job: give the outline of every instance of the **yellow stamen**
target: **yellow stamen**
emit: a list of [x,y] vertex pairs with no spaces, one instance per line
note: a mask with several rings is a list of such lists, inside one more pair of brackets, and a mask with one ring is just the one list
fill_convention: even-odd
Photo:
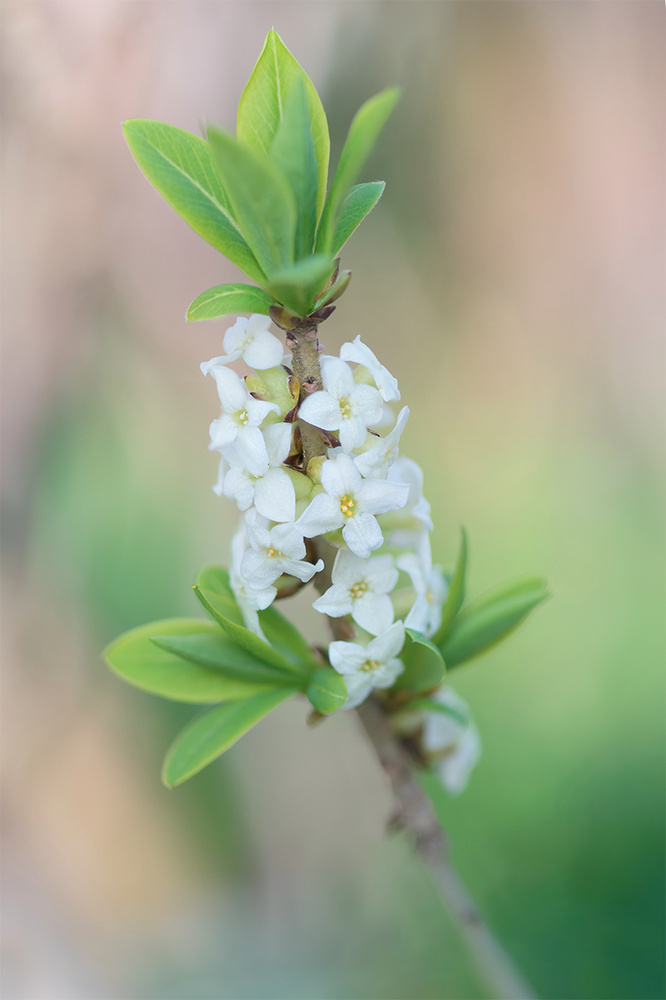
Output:
[[340,511],[347,517],[352,517],[354,513],[356,502],[352,496],[346,494],[340,498]]

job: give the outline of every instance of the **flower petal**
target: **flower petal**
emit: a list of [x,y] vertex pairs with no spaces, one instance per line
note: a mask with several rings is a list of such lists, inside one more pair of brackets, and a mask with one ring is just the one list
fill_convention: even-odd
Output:
[[295,577],[305,583],[309,582],[312,578],[323,566],[323,562],[318,567],[305,561],[301,561],[290,559],[281,559],[280,561],[282,572]]
[[384,689],[390,687],[394,683],[398,676],[404,672],[405,667],[400,659],[395,658],[380,666],[375,672],[373,682],[373,686],[377,688]]
[[371,691],[373,686],[372,677],[370,674],[357,674],[346,679],[347,693],[347,698],[343,706],[346,709],[352,709],[356,707],[366,700]]
[[295,508],[296,502],[294,486],[287,472],[280,468],[270,468],[264,477],[258,479],[254,488],[254,503],[259,513],[270,520],[278,522],[292,521],[295,516]]
[[238,454],[242,459],[244,465],[254,476],[262,476],[268,471],[268,458],[265,441],[259,427],[246,425],[238,428],[237,440],[238,444]]
[[342,359],[331,356],[323,356],[320,361],[320,365],[324,389],[338,400],[342,398],[351,396],[355,388],[355,384],[352,372],[348,365]]
[[327,493],[334,497],[340,497],[346,494],[356,496],[361,489],[363,481],[350,456],[343,454],[339,454],[334,458],[330,459],[323,463],[321,471],[321,482]]
[[270,466],[280,466],[287,458],[291,449],[292,437],[292,425],[287,423],[275,423],[269,425],[263,429]]
[[343,586],[339,584],[333,584],[326,592],[313,603],[313,608],[322,613],[332,617],[339,617],[351,613],[354,603],[350,595],[348,587]]
[[327,430],[336,430],[340,427],[341,419],[340,407],[336,399],[325,391],[317,391],[303,400],[298,411],[299,418],[312,425]]
[[347,520],[343,525],[342,533],[345,541],[351,551],[361,558],[368,558],[371,552],[381,546],[383,542],[383,537],[381,529],[375,517],[368,513],[361,513],[356,516]]
[[251,587],[260,590],[269,586],[275,582],[282,573],[282,568],[276,560],[267,558],[265,550],[252,548],[244,554],[241,563],[241,575],[245,583]]
[[359,672],[368,658],[366,648],[356,643],[344,641],[334,641],[329,644],[328,653],[329,661],[336,671],[345,676],[353,675]]
[[392,483],[385,481],[363,480],[362,488],[356,495],[359,505],[363,511],[373,514],[379,514],[403,508],[407,502],[409,495],[409,488],[406,484]]
[[291,524],[281,524],[274,527],[270,532],[271,545],[286,556],[299,560],[305,556],[306,552],[306,548],[302,530],[293,523]]
[[381,662],[385,662],[398,656],[403,647],[405,639],[405,633],[403,623],[399,621],[393,624],[390,628],[369,643],[367,647],[367,658]]
[[236,501],[240,510],[245,512],[251,505],[253,500],[255,489],[255,479],[245,469],[234,467],[227,472],[225,479],[223,492],[226,497]]
[[360,384],[355,386],[350,399],[352,411],[355,416],[362,417],[366,424],[366,427],[373,425],[381,420],[383,408],[381,396],[377,389],[365,384]]
[[340,352],[341,359],[363,365],[369,370],[382,397],[386,401],[400,400],[400,394],[397,381],[385,367],[378,360],[369,347],[362,342],[359,334],[353,342],[348,342],[342,345]]
[[238,424],[230,417],[226,413],[212,421],[209,428],[210,440],[209,450],[217,450],[225,448],[235,441],[238,431]]
[[243,352],[243,359],[249,366],[259,370],[264,370],[281,365],[284,352],[283,346],[279,339],[266,330],[260,330],[255,333]]
[[305,537],[313,537],[339,528],[345,519],[341,511],[339,501],[325,493],[315,496],[296,522]]
[[226,413],[235,413],[245,408],[249,394],[244,384],[235,372],[226,367],[219,366],[212,368],[212,374],[215,380],[219,397],[223,408]]
[[351,416],[352,417],[341,418],[339,424],[339,430],[338,434],[342,448],[344,452],[350,452],[359,447],[365,442],[367,431],[367,425],[363,418]]
[[268,414],[272,412],[279,412],[279,407],[275,404],[267,401],[254,399],[248,392],[244,407],[247,414],[248,422],[249,426],[260,426]]
[[393,624],[394,612],[390,597],[386,594],[379,594],[368,592],[353,602],[351,613],[355,622],[372,635],[376,636],[386,631]]
[[226,330],[223,340],[223,346],[229,355],[234,354],[238,357],[242,355],[244,348],[247,335],[247,329],[249,321],[246,317],[240,316],[233,325]]

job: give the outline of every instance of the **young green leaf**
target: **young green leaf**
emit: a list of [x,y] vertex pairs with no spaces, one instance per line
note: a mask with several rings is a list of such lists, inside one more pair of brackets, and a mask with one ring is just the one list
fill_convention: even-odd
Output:
[[213,163],[209,146],[203,139],[177,127],[155,121],[132,119],[123,123],[123,131],[130,149],[143,173],[168,203],[190,226],[193,230],[259,284],[265,284],[266,277],[244,237],[232,211],[227,193]]
[[412,691],[416,693],[429,691],[437,687],[443,679],[445,667],[440,651],[426,636],[414,629],[406,628],[406,634],[405,645],[399,657],[405,665],[405,671],[398,678],[395,685],[395,689]]
[[[199,588],[223,595],[235,602],[235,598],[232,589],[228,570],[222,566],[212,564],[207,566],[198,573],[195,583]],[[233,619],[242,621],[242,615],[239,608],[238,610],[239,619]]]
[[329,131],[325,113],[315,87],[275,30],[271,30],[268,34],[261,54],[245,87],[240,99],[237,116],[237,138],[243,145],[268,155],[283,117],[286,101],[295,81],[300,80],[306,94],[308,121],[317,162],[318,186],[316,213],[319,219],[325,198],[330,150]]
[[228,749],[258,722],[295,692],[285,688],[262,692],[244,700],[222,705],[207,712],[188,725],[178,736],[168,751],[163,767],[162,780],[167,787],[175,787],[198,772]]
[[[319,663],[305,638],[297,628],[272,605],[268,608],[258,613],[259,622],[269,644],[298,666],[316,667]],[[230,583],[228,570],[220,566],[210,565],[199,573],[196,583],[199,588],[227,598],[233,604],[224,604],[228,616],[233,616],[233,621],[243,624],[242,614],[236,603]]]
[[269,278],[275,271],[292,263],[296,223],[296,206],[293,193],[285,177],[270,161],[242,145],[228,133],[210,126],[207,133],[214,162],[226,191],[240,230],[264,272]]
[[323,211],[317,236],[316,251],[331,252],[334,234],[341,206],[350,188],[354,184],[382,129],[400,97],[400,88],[392,87],[386,89],[364,103],[353,119]]
[[307,111],[307,101],[303,80],[296,78],[284,102],[283,116],[276,133],[270,152],[270,160],[286,178],[293,192],[297,211],[294,251],[296,261],[313,253],[317,221],[318,168]]
[[268,289],[276,299],[301,316],[309,315],[318,294],[326,283],[333,269],[333,262],[329,256],[323,253],[306,258],[287,268],[282,269],[271,276]]
[[275,304],[274,299],[261,288],[240,283],[230,283],[215,286],[200,294],[190,305],[187,311],[186,318],[191,321],[198,320],[209,320],[236,313],[245,312],[269,315],[271,306]]
[[215,633],[184,636],[152,636],[151,641],[157,646],[193,663],[211,670],[216,670],[229,676],[245,681],[264,684],[293,686],[294,680],[293,674],[288,674],[259,660],[233,642],[218,628]]
[[318,310],[340,298],[347,288],[351,279],[352,272],[348,270],[341,271],[333,284],[322,293],[316,300],[314,306],[314,311]]
[[449,634],[464,601],[468,554],[468,543],[466,530],[463,526],[461,530],[461,539],[459,553],[454,573],[450,581],[447,597],[443,608],[442,619],[439,629],[433,640],[435,644],[440,647]]
[[210,703],[245,698],[265,689],[266,684],[238,680],[184,660],[175,654],[157,646],[151,641],[153,636],[194,637],[208,638],[219,633],[219,627],[201,619],[181,618],[155,622],[130,630],[115,640],[104,650],[103,657],[108,666],[125,681],[143,690],[171,700],[193,703]]
[[259,660],[298,678],[303,676],[304,671],[288,659],[281,653],[237,621],[239,609],[233,600],[223,595],[202,589],[195,584],[194,590],[197,597],[205,608],[235,643],[246,650]]
[[323,715],[328,715],[340,708],[344,705],[347,697],[347,689],[343,677],[334,670],[327,667],[314,671],[307,689],[307,695],[310,702],[317,712]]
[[549,596],[543,581],[536,579],[502,588],[464,608],[455,622],[449,635],[440,646],[448,670],[489,650],[512,632],[526,618],[528,614]]
[[331,254],[336,257],[342,248],[360,224],[375,206],[381,197],[385,188],[385,182],[379,181],[360,184],[351,188],[344,201],[333,234],[331,249]]
[[319,663],[305,638],[297,628],[273,606],[258,612],[259,622],[269,644],[294,663],[312,669],[316,667]]

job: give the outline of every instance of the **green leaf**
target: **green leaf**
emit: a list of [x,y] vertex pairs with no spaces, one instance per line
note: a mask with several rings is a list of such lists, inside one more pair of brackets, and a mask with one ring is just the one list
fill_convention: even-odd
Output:
[[272,275],[268,288],[273,296],[300,316],[309,315],[318,294],[326,283],[333,269],[333,263],[330,257],[324,254],[318,254],[302,260],[290,267],[282,269]]
[[124,680],[143,690],[172,700],[193,703],[206,703],[245,698],[265,689],[266,685],[235,680],[222,674],[185,661],[175,654],[157,646],[151,641],[153,636],[206,637],[219,634],[219,628],[202,619],[181,618],[155,622],[134,629],[117,638],[104,650],[103,657],[108,666]]
[[314,311],[318,310],[340,298],[347,288],[351,279],[352,272],[349,270],[342,270],[339,274],[335,282],[318,297],[315,302]]
[[261,288],[240,283],[231,283],[214,286],[202,293],[192,302],[187,311],[186,318],[191,321],[198,320],[209,320],[236,313],[245,312],[269,315],[271,306],[275,304],[273,298]]
[[437,687],[443,679],[445,667],[441,652],[426,636],[414,629],[407,628],[405,645],[399,657],[405,665],[405,672],[398,677],[395,685],[396,689],[417,692],[429,691]]
[[[235,598],[233,592],[230,581],[229,573],[227,569],[216,564],[211,564],[199,572],[195,582],[197,586],[203,590],[208,590],[226,596],[235,602]],[[238,609],[239,620],[242,621],[242,615]]]
[[256,151],[269,155],[284,112],[286,99],[294,82],[300,80],[304,88],[307,100],[308,118],[318,170],[317,219],[321,213],[326,193],[330,147],[329,131],[326,116],[318,94],[310,79],[285,45],[275,30],[271,30],[268,34],[261,54],[245,87],[240,99],[237,116],[237,135],[239,142]]
[[[269,644],[297,665],[317,666],[320,662],[315,656],[306,639],[297,628],[273,606],[258,612],[259,622]],[[228,571],[221,566],[211,565],[202,570],[197,577],[196,584],[202,590],[207,590],[228,598],[235,604],[235,599],[230,584]],[[238,618],[233,619],[242,624],[242,615],[236,604]]]
[[262,692],[242,701],[225,704],[209,711],[192,722],[180,733],[168,751],[163,767],[162,780],[167,787],[175,787],[198,772],[228,749],[258,722],[295,692],[281,688]]
[[277,686],[286,684],[293,687],[294,677],[259,660],[234,643],[217,627],[214,633],[174,637],[155,635],[150,638],[155,645],[187,660],[211,670],[217,670],[231,677],[250,682]]
[[321,668],[313,673],[307,689],[307,695],[310,702],[317,712],[323,715],[329,715],[344,705],[347,697],[347,689],[343,677],[331,668]]
[[298,260],[313,253],[317,221],[318,168],[308,116],[306,94],[302,80],[296,78],[284,102],[284,112],[270,151],[270,160],[286,178],[293,192],[297,211],[294,251],[294,258]]
[[319,662],[307,641],[298,628],[278,611],[274,605],[266,609],[258,612],[259,622],[269,644],[290,660],[296,664],[305,666],[311,669],[317,666]]
[[365,218],[375,206],[381,197],[385,188],[385,182],[379,181],[360,184],[351,188],[344,201],[335,228],[332,240],[331,252],[334,257],[338,255],[344,245]]
[[296,207],[293,193],[285,177],[270,161],[242,145],[228,133],[210,126],[207,133],[214,162],[226,191],[240,230],[264,272],[269,278],[275,271],[292,263],[296,220]]
[[467,726],[471,722],[469,713],[465,713],[458,709],[444,703],[427,698],[413,699],[408,703],[407,710],[424,711],[431,711],[448,716],[462,726]]
[[400,88],[392,87],[384,90],[364,103],[353,119],[323,211],[317,237],[316,250],[330,253],[333,244],[333,237],[340,209],[350,187],[354,184],[382,129],[400,97]]
[[459,553],[454,574],[450,581],[447,597],[443,608],[442,619],[439,629],[433,640],[436,645],[440,647],[448,635],[464,601],[468,554],[468,539],[464,526],[461,530],[461,539]]
[[168,203],[188,224],[198,234],[259,284],[265,284],[266,277],[244,237],[236,220],[225,188],[215,168],[209,146],[203,139],[177,127],[155,121],[132,119],[123,123],[123,131],[130,149],[143,173]]
[[[244,626],[238,607],[232,599],[224,595],[203,589],[195,584],[194,589],[196,595],[204,607],[236,644],[242,647],[259,660],[300,679],[304,674],[303,670],[289,660],[281,653]],[[241,622],[237,621],[240,615]]]
[[457,619],[449,635],[439,648],[449,669],[486,652],[506,637],[526,618],[528,614],[549,596],[543,580],[531,579],[498,590],[464,608]]

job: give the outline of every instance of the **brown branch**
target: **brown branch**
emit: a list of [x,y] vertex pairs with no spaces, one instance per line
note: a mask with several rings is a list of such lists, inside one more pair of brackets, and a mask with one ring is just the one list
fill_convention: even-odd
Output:
[[447,839],[431,802],[414,773],[414,763],[394,732],[390,717],[375,698],[370,697],[356,709],[367,736],[391,785],[394,799],[394,811],[389,826],[404,831],[412,842],[415,852],[428,870],[444,904],[454,917],[471,953],[491,990],[494,1000],[531,1000],[535,993],[486,925],[476,905],[451,864]]

